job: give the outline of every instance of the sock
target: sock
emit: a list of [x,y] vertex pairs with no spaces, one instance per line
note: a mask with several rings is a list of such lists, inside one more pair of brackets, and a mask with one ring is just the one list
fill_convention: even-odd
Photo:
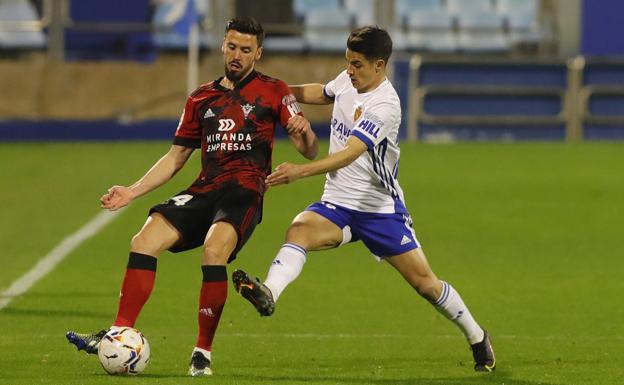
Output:
[[298,245],[290,243],[285,243],[279,251],[270,268],[266,279],[264,283],[271,291],[274,301],[277,301],[283,290],[292,282],[296,279],[301,272],[306,260],[306,250]]
[[218,265],[202,265],[203,281],[200,293],[198,318],[199,330],[196,346],[206,351],[211,351],[211,347],[227,296],[227,273],[226,266]]
[[[211,351],[206,350],[202,348],[196,347],[193,350],[192,354],[198,351],[204,355],[210,362],[211,360]],[[191,356],[192,358],[192,355]]]
[[482,341],[484,337],[483,329],[477,324],[470,312],[457,292],[451,285],[441,280],[442,286],[442,292],[437,301],[433,304],[436,309],[459,327],[471,345]]
[[143,306],[148,300],[154,286],[157,263],[157,258],[147,255],[138,253],[130,252],[127,267],[121,288],[119,304],[117,315],[113,326],[122,326],[133,327]]

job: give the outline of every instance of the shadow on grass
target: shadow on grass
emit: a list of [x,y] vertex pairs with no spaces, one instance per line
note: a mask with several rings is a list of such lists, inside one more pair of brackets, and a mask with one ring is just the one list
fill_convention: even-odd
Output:
[[[560,383],[548,382],[538,382],[511,378],[510,373],[505,371],[498,371],[494,373],[477,373],[463,377],[427,377],[394,379],[390,378],[384,379],[347,377],[337,376],[304,376],[290,375],[284,376],[276,375],[272,376],[264,375],[255,375],[251,376],[243,375],[230,375],[222,376],[218,374],[211,378],[215,383],[268,384],[278,384],[282,383],[289,384],[342,384],[346,385],[350,384],[357,385],[502,385],[565,385]],[[187,374],[155,374],[145,373],[138,376],[142,378],[164,379],[189,378]],[[95,376],[108,376],[102,373]]]
[[505,371],[498,371],[493,373],[476,373],[462,377],[427,377],[395,379],[356,378],[352,377],[331,376],[306,377],[293,375],[294,376],[281,376],[277,375],[273,376],[242,376],[234,375],[228,377],[234,379],[238,378],[241,382],[258,383],[277,384],[281,382],[303,384],[307,383],[324,384],[343,384],[366,385],[490,385],[564,385],[559,383],[530,381],[511,378],[510,373]]

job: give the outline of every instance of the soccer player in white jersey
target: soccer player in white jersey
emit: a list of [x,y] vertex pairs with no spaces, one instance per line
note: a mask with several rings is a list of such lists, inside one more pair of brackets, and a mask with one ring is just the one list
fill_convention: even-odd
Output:
[[331,125],[330,151],[328,157],[305,164],[282,163],[267,179],[268,185],[274,186],[293,182],[304,177],[325,173],[327,177],[321,201],[310,205],[294,219],[287,232],[286,241],[271,264],[266,281],[262,283],[241,270],[234,271],[232,278],[237,291],[254,305],[261,315],[267,316],[273,313],[275,303],[283,291],[300,273],[306,260],[307,252],[338,247],[345,243],[361,240],[374,255],[392,265],[417,292],[461,329],[472,349],[476,371],[493,371],[496,365],[494,353],[488,333],[478,325],[456,290],[446,282],[439,280],[430,267],[412,228],[412,221],[405,205],[404,195],[397,179],[400,152],[398,141],[401,113],[399,97],[384,73],[393,48],[391,38],[385,30],[369,26],[354,30],[348,38],[346,51],[347,69],[327,84],[307,84],[290,87],[298,101],[309,104],[334,104]]

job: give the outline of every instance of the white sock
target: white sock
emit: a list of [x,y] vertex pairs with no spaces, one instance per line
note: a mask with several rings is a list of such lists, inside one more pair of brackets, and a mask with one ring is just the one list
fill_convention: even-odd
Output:
[[195,347],[193,350],[192,354],[197,351],[201,352],[204,356],[205,357],[210,361],[211,361],[211,351],[209,351],[199,347]]
[[459,327],[471,345],[482,341],[484,337],[483,329],[477,324],[470,312],[457,292],[451,285],[446,282],[442,281],[442,292],[437,301],[433,304],[436,309]]
[[266,279],[264,283],[271,291],[274,301],[277,301],[283,290],[298,277],[306,261],[306,250],[300,246],[290,243],[285,243],[279,251],[270,268]]

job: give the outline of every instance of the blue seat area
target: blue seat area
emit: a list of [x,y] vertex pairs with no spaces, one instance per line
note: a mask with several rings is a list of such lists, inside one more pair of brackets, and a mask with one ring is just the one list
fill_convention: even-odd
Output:
[[438,51],[455,51],[458,47],[457,38],[453,30],[453,25],[454,21],[452,15],[442,8],[431,8],[411,12],[407,18],[406,47],[410,49]]
[[[188,29],[191,22],[196,22],[200,25],[202,19],[208,17],[210,10],[210,1],[202,0],[196,0],[192,1],[184,0],[162,0],[156,3],[156,7],[152,19],[154,44],[159,48],[164,49],[171,49],[176,50],[188,48]],[[212,47],[214,42],[209,34],[200,31],[200,46],[206,48]]]
[[395,22],[399,27],[407,23],[409,15],[422,12],[426,13],[432,11],[437,11],[442,9],[442,4],[440,0],[394,0]]
[[448,9],[452,13],[457,15],[465,13],[474,13],[492,11],[493,9],[493,4],[491,0],[446,0]]
[[106,23],[109,27],[103,30],[83,29],[68,27],[65,34],[66,48],[66,55],[67,59],[90,60],[125,60],[152,61],[156,58],[151,31],[119,28],[115,29],[111,28],[117,23],[121,24],[126,22],[149,25],[149,0],[135,0],[131,2],[123,0],[108,0],[104,2],[96,0],[71,1],[70,16],[72,20],[88,27],[92,23]]
[[514,13],[528,13],[537,14],[538,4],[537,0],[497,0],[497,7],[500,13],[506,15],[510,15]]
[[319,8],[308,11],[304,20],[304,40],[307,48],[313,51],[338,52],[343,52],[346,47],[346,42],[352,26],[351,16],[346,10],[338,9],[327,9]]
[[494,10],[489,10],[471,11],[457,14],[457,20],[459,32],[459,48],[466,51],[505,51],[511,48],[510,42],[504,30],[504,18]]
[[590,61],[587,62],[583,72],[583,77],[585,85],[615,85],[624,86],[624,62],[596,61]]
[[624,116],[624,94],[618,95],[598,94],[594,94],[589,97],[588,104],[588,109],[591,115],[614,116]]
[[342,9],[342,5],[341,1],[337,0],[293,0],[293,9],[296,15],[302,19],[304,19],[310,11],[319,9],[326,10],[338,10]]
[[553,116],[559,114],[562,108],[561,97],[557,95],[509,95],[505,93],[505,89],[501,88],[500,93],[495,95],[489,95],[469,94],[465,95],[451,94],[427,94],[424,101],[424,109],[426,113],[435,115],[490,116],[539,116]]
[[[46,37],[42,31],[10,31],[0,30],[0,48],[8,48],[12,49],[19,48],[42,48],[46,46]],[[32,21],[36,21],[40,19],[30,1],[26,0],[12,0],[8,1],[0,1],[0,22]]]
[[525,60],[464,58],[464,59],[424,57],[415,74],[417,89],[409,89],[409,62],[395,62],[394,81],[403,104],[405,118],[402,123],[404,128],[409,127],[415,131],[409,131],[422,140],[501,139],[563,139],[565,135],[565,92],[567,88],[568,68],[564,60],[543,61]]
[[375,21],[374,0],[344,0],[344,6],[355,22],[356,26],[372,25],[377,23]]
[[284,53],[300,52],[304,50],[306,46],[303,38],[298,36],[275,36],[267,35],[265,40],[263,44],[264,48],[270,52],[286,52]]
[[540,27],[538,21],[538,5],[537,0],[497,0],[497,11],[506,19],[509,29],[509,35],[511,43],[515,44],[520,43],[538,43],[542,38]]
[[583,73],[583,94],[586,98],[586,107],[583,111],[584,136],[586,139],[607,140],[624,137],[624,61],[620,59],[612,59],[596,57],[586,61]]
[[563,87],[567,87],[567,71],[566,67],[558,64],[522,63],[515,65],[489,64],[458,64],[436,63],[424,63],[421,68],[418,83],[422,85],[492,85],[509,86],[513,85]]
[[[450,52],[506,52],[512,49],[528,48],[521,43],[537,44],[549,36],[548,22],[538,20],[539,0],[291,0],[287,3],[275,3],[278,10],[288,8],[288,15],[265,23],[273,25],[282,23],[278,28],[268,29],[266,44],[268,49],[281,52],[322,51],[340,51],[347,33],[354,27],[382,23],[392,36],[395,50]],[[183,30],[188,24],[190,8],[200,29],[200,47],[214,48],[220,45],[210,19],[216,11],[224,12],[221,5],[215,11],[210,8],[219,3],[212,0],[106,0],[71,0],[70,5],[70,18],[81,24],[80,30],[68,26],[66,37],[68,58],[84,58],[95,59],[109,57],[144,60],[154,54],[154,48],[180,50],[188,48],[188,33]],[[34,32],[0,31],[0,47],[18,47],[41,48],[46,46],[46,35],[40,31]],[[0,20],[37,20],[38,16],[30,0],[0,0]],[[88,22],[114,22],[152,23],[152,31],[122,30],[107,27],[89,30]],[[226,1],[231,10],[245,10],[243,2]],[[393,6],[394,14],[386,14],[382,6]],[[272,15],[270,7],[260,7],[260,11]],[[94,38],[93,48],[86,42],[87,38]]]

